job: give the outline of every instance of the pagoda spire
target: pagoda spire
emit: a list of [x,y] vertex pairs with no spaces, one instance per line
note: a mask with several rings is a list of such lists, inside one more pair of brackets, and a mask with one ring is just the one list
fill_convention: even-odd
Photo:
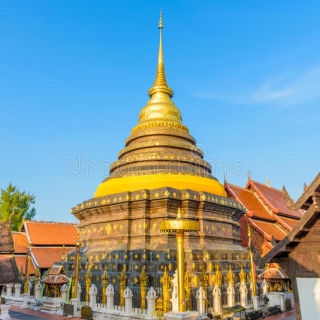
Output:
[[155,93],[159,92],[163,92],[167,93],[170,97],[170,99],[173,95],[173,91],[168,85],[166,79],[164,65],[164,60],[162,42],[162,34],[163,24],[162,15],[162,11],[160,10],[159,26],[160,34],[159,48],[158,57],[158,61],[155,81],[152,88],[149,89],[149,93],[150,97]]

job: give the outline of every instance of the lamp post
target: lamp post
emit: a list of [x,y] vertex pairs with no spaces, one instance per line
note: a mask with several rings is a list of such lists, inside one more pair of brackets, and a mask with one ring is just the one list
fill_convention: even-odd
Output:
[[162,221],[160,225],[160,231],[168,233],[176,233],[176,241],[178,261],[178,300],[179,312],[186,312],[185,299],[184,276],[184,232],[195,232],[200,230],[200,226],[198,221],[195,221],[181,218],[181,212],[179,207],[178,212],[176,219]]
[[80,249],[82,244],[79,238],[78,239],[75,245],[76,245],[75,258],[74,276],[75,280],[73,295],[73,299],[77,299],[77,293],[79,277],[79,267]]

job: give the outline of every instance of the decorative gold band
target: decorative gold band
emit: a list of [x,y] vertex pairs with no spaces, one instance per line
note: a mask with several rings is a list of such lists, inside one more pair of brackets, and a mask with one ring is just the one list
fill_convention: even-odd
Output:
[[178,129],[183,130],[187,132],[189,132],[188,128],[185,125],[170,121],[162,121],[158,120],[160,121],[150,121],[142,123],[134,127],[133,128],[131,132],[132,133],[133,133],[139,130],[147,128],[160,127],[165,127]]

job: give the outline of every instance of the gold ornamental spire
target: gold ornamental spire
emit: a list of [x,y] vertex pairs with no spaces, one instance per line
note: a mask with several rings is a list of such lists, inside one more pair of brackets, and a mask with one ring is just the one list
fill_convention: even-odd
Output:
[[173,90],[168,86],[166,79],[164,67],[164,60],[162,44],[162,34],[163,24],[162,15],[162,11],[160,11],[159,25],[158,25],[160,32],[159,50],[158,55],[158,62],[157,66],[156,77],[153,87],[149,89],[149,94],[151,97],[154,93],[159,92],[164,92],[168,94],[169,94],[170,98],[171,98],[173,94]]
[[153,85],[148,91],[150,98],[145,107],[141,110],[138,118],[139,120],[138,125],[133,128],[132,132],[148,127],[152,127],[156,126],[161,127],[174,127],[188,132],[188,128],[182,124],[182,119],[180,111],[175,105],[171,98],[173,95],[173,90],[168,85],[166,79],[164,67],[164,61],[162,41],[162,31],[163,27],[162,12],[160,12],[159,28],[160,32],[160,37],[157,68],[156,71],[156,77]]

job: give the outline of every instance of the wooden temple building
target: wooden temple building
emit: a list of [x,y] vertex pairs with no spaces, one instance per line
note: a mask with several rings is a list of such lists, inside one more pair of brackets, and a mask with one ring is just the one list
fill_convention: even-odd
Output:
[[12,232],[14,248],[14,257],[17,265],[20,271],[25,274],[28,248],[28,242],[30,246],[31,263],[30,261],[30,275],[33,275],[38,267],[42,273],[53,266],[55,262],[59,262],[65,258],[67,253],[71,251],[75,246],[76,241],[78,237],[78,232],[77,225],[73,223],[47,222],[43,221],[25,220],[21,228],[20,232]]
[[298,200],[295,202],[288,196],[288,209],[295,211],[302,210],[306,212],[291,231],[264,256],[255,260],[258,265],[263,266],[267,263],[278,263],[289,277],[291,281],[294,296],[296,312],[296,320],[320,319],[320,223],[320,172],[309,186],[305,186],[305,190]]
[[6,221],[0,222],[0,294],[4,285],[9,284],[14,284],[20,281],[19,273],[14,257],[14,244],[11,229],[10,219]]
[[[118,154],[118,160],[111,165],[109,176],[97,187],[94,197],[83,202],[72,208],[72,213],[79,221],[79,233],[82,244],[80,266],[80,282],[84,283],[86,271],[90,266],[94,281],[100,280],[103,269],[107,270],[110,283],[116,283],[121,272],[126,269],[127,285],[139,285],[139,276],[145,267],[149,286],[160,288],[160,279],[166,269],[171,277],[177,268],[176,241],[174,234],[165,234],[160,232],[160,222],[166,219],[175,219],[180,207],[182,219],[191,219],[200,223],[200,233],[186,233],[184,242],[187,272],[200,277],[204,270],[210,275],[214,273],[218,264],[223,276],[229,271],[231,266],[235,272],[237,281],[241,265],[249,272],[248,251],[241,246],[241,237],[239,220],[245,212],[242,204],[228,196],[222,184],[213,176],[210,164],[203,159],[203,152],[197,147],[195,138],[191,135],[187,126],[183,124],[180,110],[172,101],[173,91],[168,85],[165,74],[162,44],[162,20],[159,21],[160,41],[155,81],[149,92],[149,100],[139,113],[137,125],[133,127],[124,147]],[[74,251],[65,263],[66,274],[70,276],[74,269]],[[212,286],[212,276],[208,281]]]
[[287,205],[290,198],[285,188],[281,190],[271,187],[269,181],[265,184],[252,180],[249,175],[247,184],[244,188],[233,185],[225,181],[225,189],[230,197],[243,205],[245,209],[245,214],[240,218],[239,222],[241,226],[240,233],[241,231],[242,246],[248,247],[248,240],[246,226],[247,222],[250,226],[253,244],[261,256],[265,255],[295,227],[305,212],[302,208],[294,209],[289,209]]

